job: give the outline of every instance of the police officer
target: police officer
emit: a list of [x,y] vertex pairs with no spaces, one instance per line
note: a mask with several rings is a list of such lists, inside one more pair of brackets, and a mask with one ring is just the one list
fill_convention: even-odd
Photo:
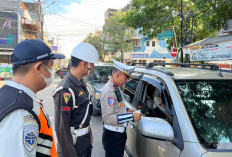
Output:
[[61,59],[66,57],[64,55],[52,53],[50,48],[44,43],[38,40],[24,40],[15,47],[11,59],[13,66],[13,77],[12,81],[6,81],[5,85],[0,90],[0,134],[1,138],[0,143],[0,157],[14,157],[18,156],[29,157],[43,157],[48,156],[57,157],[57,154],[54,141],[52,129],[49,118],[41,102],[36,95],[37,92],[43,89],[51,84],[54,77],[52,69],[53,63],[53,59]]
[[98,63],[99,56],[97,51],[92,45],[85,43],[81,43],[75,47],[71,55],[71,68],[69,72],[63,79],[54,92],[55,112],[55,128],[57,135],[59,147],[61,151],[61,156],[66,157],[90,157],[92,150],[92,136],[90,124],[90,121],[92,113],[92,104],[90,103],[89,94],[85,84],[82,79],[85,76],[90,74],[94,68],[94,63]]
[[105,150],[105,156],[108,157],[123,157],[125,146],[126,141],[127,137],[126,133],[127,129],[127,123],[130,121],[139,121],[141,116],[141,114],[136,112],[135,113],[133,109],[127,109],[124,104],[124,101],[118,87],[122,87],[126,82],[132,72],[134,68],[130,66],[128,66],[117,61],[113,60],[115,69],[113,70],[112,75],[112,76],[102,90],[101,95],[101,100],[100,98],[102,113],[102,117],[104,125],[103,135],[102,138],[103,146]]

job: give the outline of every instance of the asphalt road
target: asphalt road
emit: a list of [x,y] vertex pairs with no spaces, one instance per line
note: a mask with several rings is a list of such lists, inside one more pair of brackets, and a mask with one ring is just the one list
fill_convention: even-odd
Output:
[[[102,144],[102,133],[103,129],[101,116],[92,116],[91,122],[91,126],[94,140],[93,145],[92,157],[104,157],[104,150]],[[55,80],[52,85],[37,93],[37,96],[41,99],[43,100],[43,104],[47,113],[48,113],[53,127],[54,129],[54,104],[52,96],[52,94],[58,84],[61,80],[62,79],[55,79]],[[57,143],[56,135],[55,138],[55,142]],[[55,134],[55,132],[53,128],[54,136]]]

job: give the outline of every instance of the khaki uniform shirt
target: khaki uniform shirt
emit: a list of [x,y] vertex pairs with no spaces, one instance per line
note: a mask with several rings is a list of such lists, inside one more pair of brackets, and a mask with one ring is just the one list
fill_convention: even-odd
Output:
[[[104,124],[115,126],[126,127],[127,125],[127,123],[126,122],[119,124],[119,118],[118,116],[126,113],[129,117],[132,121],[133,119],[133,114],[131,113],[127,113],[126,112],[126,108],[124,105],[124,100],[120,102],[118,102],[116,95],[114,91],[115,90],[114,83],[113,83],[109,80],[102,90],[101,95],[100,104],[101,102],[102,117]],[[132,119],[131,119],[131,115],[132,115]],[[127,119],[126,121],[128,121]]]

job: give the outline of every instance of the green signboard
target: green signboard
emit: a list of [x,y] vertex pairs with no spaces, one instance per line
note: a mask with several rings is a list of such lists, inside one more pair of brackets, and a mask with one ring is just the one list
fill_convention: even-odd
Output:
[[173,38],[173,31],[164,31],[166,32],[158,33],[158,40],[163,40],[167,38]]
[[12,72],[12,68],[10,67],[0,67],[0,73],[5,72]]

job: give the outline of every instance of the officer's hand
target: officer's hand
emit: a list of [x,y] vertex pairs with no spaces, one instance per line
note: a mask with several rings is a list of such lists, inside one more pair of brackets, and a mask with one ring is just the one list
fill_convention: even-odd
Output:
[[141,113],[135,112],[133,112],[134,121],[139,121],[141,118]]
[[93,136],[91,136],[91,144],[93,144]]
[[135,110],[131,108],[130,109],[129,107],[128,112],[135,112]]

